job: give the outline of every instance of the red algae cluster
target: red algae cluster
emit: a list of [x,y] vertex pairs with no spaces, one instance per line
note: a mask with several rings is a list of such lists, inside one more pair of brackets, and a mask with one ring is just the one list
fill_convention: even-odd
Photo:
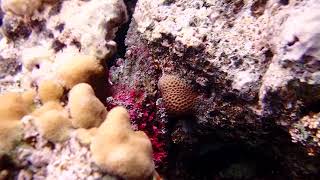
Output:
[[113,87],[114,91],[112,97],[108,98],[107,102],[108,106],[107,108],[110,109],[116,106],[120,105],[126,107],[130,115],[131,122],[133,129],[138,130],[144,131],[148,136],[152,142],[153,150],[153,157],[156,165],[158,166],[164,163],[167,156],[167,154],[164,135],[166,131],[165,130],[165,122],[160,119],[156,117],[157,110],[158,108],[156,104],[156,101],[149,97],[144,92],[140,90],[130,89],[123,86],[119,85]]

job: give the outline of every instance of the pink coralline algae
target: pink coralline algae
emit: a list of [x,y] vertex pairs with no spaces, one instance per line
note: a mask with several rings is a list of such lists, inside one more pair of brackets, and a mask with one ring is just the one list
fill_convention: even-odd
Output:
[[114,86],[114,91],[113,96],[108,98],[107,102],[108,106],[108,110],[118,105],[125,106],[130,114],[131,123],[134,129],[143,131],[147,134],[151,141],[153,146],[153,157],[156,165],[158,166],[163,163],[167,156],[166,148],[165,143],[165,121],[156,118],[157,107],[156,102],[151,100],[144,92],[138,90],[130,89],[117,85],[119,86]]

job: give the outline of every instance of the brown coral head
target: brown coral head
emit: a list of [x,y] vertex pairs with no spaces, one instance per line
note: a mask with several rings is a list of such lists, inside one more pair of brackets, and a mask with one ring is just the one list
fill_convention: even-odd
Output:
[[166,75],[164,74],[159,80],[158,85],[159,89],[160,89],[165,106],[169,114],[176,115],[181,115],[188,114],[192,113],[194,105],[195,105],[197,97],[197,93],[195,93],[192,87],[185,80],[178,76],[174,75]]

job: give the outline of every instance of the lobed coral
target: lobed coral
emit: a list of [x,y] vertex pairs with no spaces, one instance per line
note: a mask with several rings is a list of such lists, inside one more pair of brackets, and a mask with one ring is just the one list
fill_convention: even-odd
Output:
[[11,149],[14,148],[15,143],[21,138],[21,124],[19,120],[25,115],[29,112],[29,108],[25,103],[21,93],[8,92],[0,95],[0,102],[4,104],[0,107],[0,140],[1,138],[0,145],[0,155],[10,152]]
[[2,0],[1,4],[1,8],[5,11],[8,11],[14,14],[21,16],[26,16],[30,15],[37,9],[41,6],[42,2],[42,0]]
[[1,156],[8,153],[13,149],[17,142],[21,139],[22,135],[21,127],[22,128],[21,124],[18,120],[10,121],[7,120],[7,121],[0,120],[0,156]]
[[88,83],[98,77],[102,75],[103,75],[103,66],[99,63],[101,62],[94,57],[95,56],[83,55],[74,55],[70,54],[63,57],[62,61],[59,65],[59,67],[57,70],[57,74],[58,78],[62,81],[62,83],[66,88],[70,89],[75,85],[79,83]]
[[41,135],[48,140],[54,142],[59,142],[63,141],[67,139],[69,135],[69,131],[71,126],[70,120],[68,118],[66,113],[62,111],[56,110],[49,110],[39,115],[35,120],[35,124],[40,134]]
[[39,83],[38,89],[38,93],[40,98],[43,103],[45,102],[52,101],[60,101],[58,100],[62,97],[64,89],[63,88],[59,83],[51,80],[44,80]]
[[26,106],[31,108],[31,110],[34,103],[34,100],[36,96],[36,92],[35,89],[29,89],[22,93],[22,98]]
[[152,98],[148,97],[145,92],[134,89],[129,89],[121,85],[114,86],[115,92],[112,97],[108,98],[109,109],[116,106],[125,106],[128,110],[132,124],[134,129],[143,131],[147,134],[151,141],[153,149],[153,158],[155,162],[156,166],[164,165],[168,154],[166,146],[166,127],[165,116],[161,119],[157,119],[157,117],[163,116],[163,107],[158,107],[156,103]]
[[159,80],[158,85],[162,95],[167,111],[172,114],[180,115],[192,111],[196,101],[197,95],[193,90],[191,86],[186,83],[185,80],[175,75],[166,75],[164,74]]
[[0,94],[0,102],[4,105],[0,106],[0,121],[3,120],[20,120],[23,116],[27,114],[29,110],[29,107],[27,107],[21,94],[22,93],[9,92],[8,93]]
[[100,100],[96,97],[92,88],[89,84],[84,83],[80,83],[75,86],[70,90],[69,95],[68,107],[70,111],[72,125],[76,128],[87,128],[96,127],[100,125],[101,123],[105,118],[107,111],[106,109]]
[[152,145],[146,134],[141,131],[132,131],[130,123],[129,114],[125,108],[121,107],[114,107],[108,114],[106,120],[102,123],[92,141],[91,147],[90,146],[94,161],[104,170],[110,173],[118,175],[125,179],[140,180],[150,178],[154,170],[154,164],[152,158]]
[[60,102],[56,101],[50,101],[48,102],[47,102],[40,107],[35,110],[32,114],[32,115],[36,117],[41,115],[42,114],[43,114],[48,111],[52,110],[56,110],[61,111],[64,109]]

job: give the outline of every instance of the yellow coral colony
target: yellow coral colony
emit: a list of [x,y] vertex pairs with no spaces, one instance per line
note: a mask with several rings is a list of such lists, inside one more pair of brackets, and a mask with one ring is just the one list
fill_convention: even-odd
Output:
[[52,101],[59,101],[63,94],[63,87],[57,82],[50,80],[44,80],[39,83],[38,92],[40,98],[43,103],[45,102]]
[[62,105],[61,106],[60,102],[56,101],[51,101],[47,102],[33,112],[32,115],[36,117],[41,115],[48,111],[53,110],[63,111],[64,109]]
[[71,126],[70,120],[68,119],[67,115],[64,111],[54,110],[49,110],[39,115],[35,120],[35,124],[40,134],[48,140],[54,142],[58,142],[63,141],[67,139],[69,135],[69,131]]
[[28,108],[24,102],[22,95],[20,93],[10,92],[6,92],[8,93],[1,94],[0,97],[0,101],[2,104],[0,107],[0,121],[7,120],[20,120],[23,116],[27,114],[29,109]]
[[70,112],[72,124],[74,128],[87,128],[96,127],[100,125],[105,118],[106,116],[107,111],[106,109],[100,100],[96,97],[92,88],[89,84],[83,83],[81,83],[76,85],[70,90],[69,95],[68,107]]
[[141,131],[133,131],[130,126],[129,115],[126,109],[122,107],[114,107],[108,114],[106,120],[102,123],[92,141],[91,146],[91,151],[95,162],[104,170],[110,173],[121,176],[122,178],[130,180],[142,180],[150,178],[154,170],[154,164],[152,158],[152,146],[150,141],[145,133]]
[[0,155],[6,153],[8,153],[14,146],[16,141],[18,141],[21,137],[21,124],[19,120],[25,115],[28,113],[29,109],[20,93],[15,93],[11,92],[9,93],[5,93],[0,95],[0,101],[2,104],[0,107]]
[[70,89],[75,85],[79,83],[88,83],[95,78],[99,77],[104,74],[103,73],[103,67],[100,63],[100,61],[95,58],[95,57],[87,55],[69,55],[71,56],[66,56],[62,63],[60,64],[58,69],[57,70],[57,75],[58,77],[66,88]]

